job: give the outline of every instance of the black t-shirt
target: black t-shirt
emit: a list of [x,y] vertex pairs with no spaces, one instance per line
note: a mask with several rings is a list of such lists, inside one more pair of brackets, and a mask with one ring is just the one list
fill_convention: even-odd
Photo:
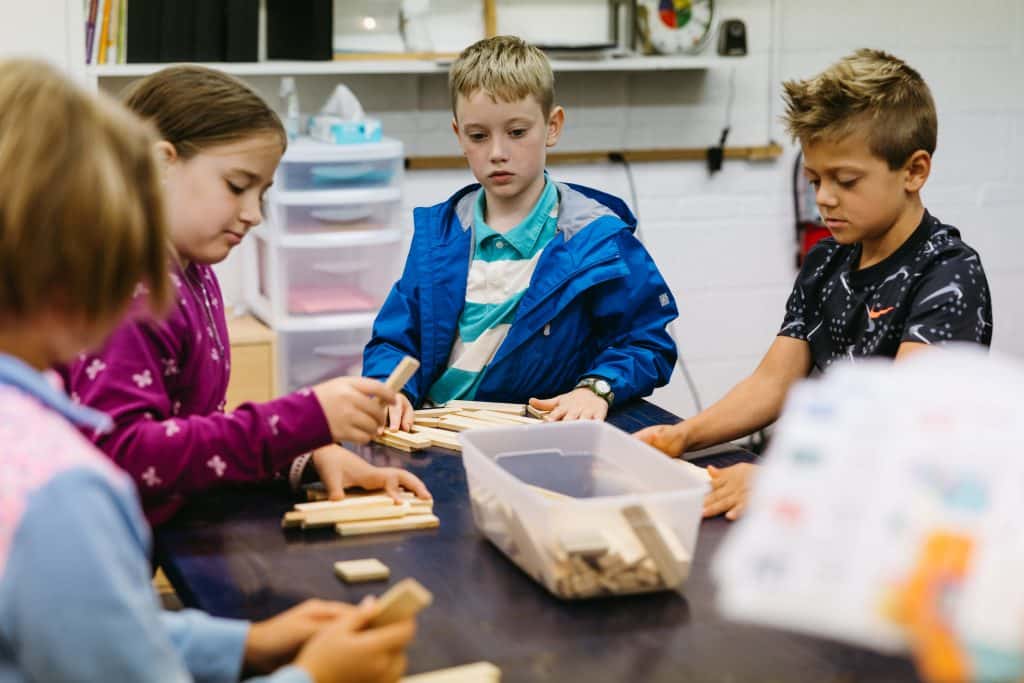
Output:
[[992,327],[991,297],[979,254],[961,240],[959,231],[926,213],[913,234],[888,259],[858,271],[862,245],[840,246],[833,238],[824,239],[809,252],[787,303],[785,319],[778,335],[809,341],[815,367],[823,370],[836,360],[870,356],[894,357],[902,341],[932,344],[953,341],[975,342],[987,346],[991,343]]

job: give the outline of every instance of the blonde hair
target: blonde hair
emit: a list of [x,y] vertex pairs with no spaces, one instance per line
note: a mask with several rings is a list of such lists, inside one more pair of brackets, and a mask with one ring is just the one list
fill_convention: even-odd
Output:
[[133,83],[121,96],[126,106],[155,125],[162,139],[172,144],[180,157],[187,160],[199,152],[215,146],[239,142],[256,135],[267,134],[278,136],[284,150],[287,144],[287,135],[279,117],[255,91],[236,78],[218,70],[192,65],[183,65],[165,68]]
[[531,94],[539,103],[546,119],[554,106],[554,78],[549,61],[542,51],[514,36],[497,36],[478,41],[464,50],[452,65],[449,74],[449,86],[453,115],[455,111],[458,96],[468,97],[478,90],[484,91],[495,101],[516,102]]
[[783,84],[786,109],[783,119],[790,134],[801,143],[840,139],[865,128],[867,141],[873,154],[886,161],[892,170],[900,168],[915,151],[920,150],[933,154],[936,148],[937,132],[937,115],[930,90],[919,73],[901,60],[881,50],[861,49],[834,64],[812,79],[787,81]]
[[86,94],[46,62],[27,60],[0,61],[0,211],[0,317],[21,320],[43,309],[99,321],[122,313],[140,282],[148,287],[151,310],[160,312],[171,302],[172,290],[168,280],[168,250],[162,194],[153,149],[155,139],[150,128],[116,103]]

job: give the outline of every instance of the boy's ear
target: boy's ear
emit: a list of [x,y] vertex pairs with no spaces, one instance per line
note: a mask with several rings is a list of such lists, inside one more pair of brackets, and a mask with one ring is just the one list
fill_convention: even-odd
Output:
[[906,172],[905,181],[905,191],[913,193],[920,191],[929,177],[931,165],[931,156],[926,150],[918,150],[913,153],[904,166]]
[[548,118],[546,142],[546,147],[553,147],[557,142],[563,129],[565,118],[565,110],[560,106],[555,106],[552,110]]

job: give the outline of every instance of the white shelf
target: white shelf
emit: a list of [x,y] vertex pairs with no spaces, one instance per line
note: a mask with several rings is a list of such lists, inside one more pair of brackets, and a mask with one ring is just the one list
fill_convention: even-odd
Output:
[[314,249],[362,246],[399,243],[403,237],[403,231],[398,228],[390,228],[374,230],[350,231],[327,231],[309,234],[283,233],[269,226],[259,226],[254,229],[256,236],[274,245],[284,247],[306,249]]
[[[239,76],[317,75],[352,74],[447,74],[451,61],[406,60],[388,59],[360,61],[284,61],[203,63],[208,66]],[[724,58],[716,56],[646,56],[596,59],[551,59],[553,70],[563,72],[618,71],[665,71],[704,70],[736,61],[738,58]],[[91,65],[86,67],[87,75],[99,78],[123,77],[128,78],[144,76],[169,66],[169,63],[139,63],[141,64]]]

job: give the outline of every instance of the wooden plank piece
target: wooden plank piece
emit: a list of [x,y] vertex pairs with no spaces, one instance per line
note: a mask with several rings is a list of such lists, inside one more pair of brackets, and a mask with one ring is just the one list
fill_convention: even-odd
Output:
[[[397,505],[389,504],[377,506],[365,506],[349,508],[329,508],[306,512],[302,524],[302,528],[306,529],[345,523],[360,522],[374,520],[396,519],[405,517],[413,513],[412,507],[408,502]],[[417,514],[421,514],[418,510]]]
[[638,504],[628,506],[622,509],[622,514],[654,562],[666,585],[671,588],[677,587],[685,580],[684,567],[679,564],[661,530],[654,522],[644,506]]
[[385,385],[395,391],[400,391],[420,367],[419,361],[409,356],[405,356],[385,381]]
[[337,533],[342,536],[351,536],[433,528],[439,527],[439,518],[431,513],[424,513],[420,514],[411,514],[398,518],[338,523],[335,527]]
[[466,431],[470,429],[474,429],[493,428],[499,426],[491,423],[464,417],[460,415],[449,415],[441,418],[441,427],[453,431]]
[[445,408],[453,408],[475,410],[487,410],[502,413],[508,413],[516,415],[523,415],[526,410],[526,406],[522,404],[490,402],[480,401],[458,400],[452,400],[445,404]]
[[368,626],[372,628],[388,625],[395,622],[412,617],[424,608],[430,605],[433,599],[432,593],[412,577],[402,580],[393,586],[383,595],[378,600],[379,610],[376,616],[369,621]]
[[338,578],[348,583],[357,583],[381,580],[387,580],[390,576],[390,569],[376,558],[343,561],[334,562],[334,571]]
[[499,668],[490,662],[478,662],[476,663],[408,676],[401,679],[401,683],[501,683],[501,672]]

